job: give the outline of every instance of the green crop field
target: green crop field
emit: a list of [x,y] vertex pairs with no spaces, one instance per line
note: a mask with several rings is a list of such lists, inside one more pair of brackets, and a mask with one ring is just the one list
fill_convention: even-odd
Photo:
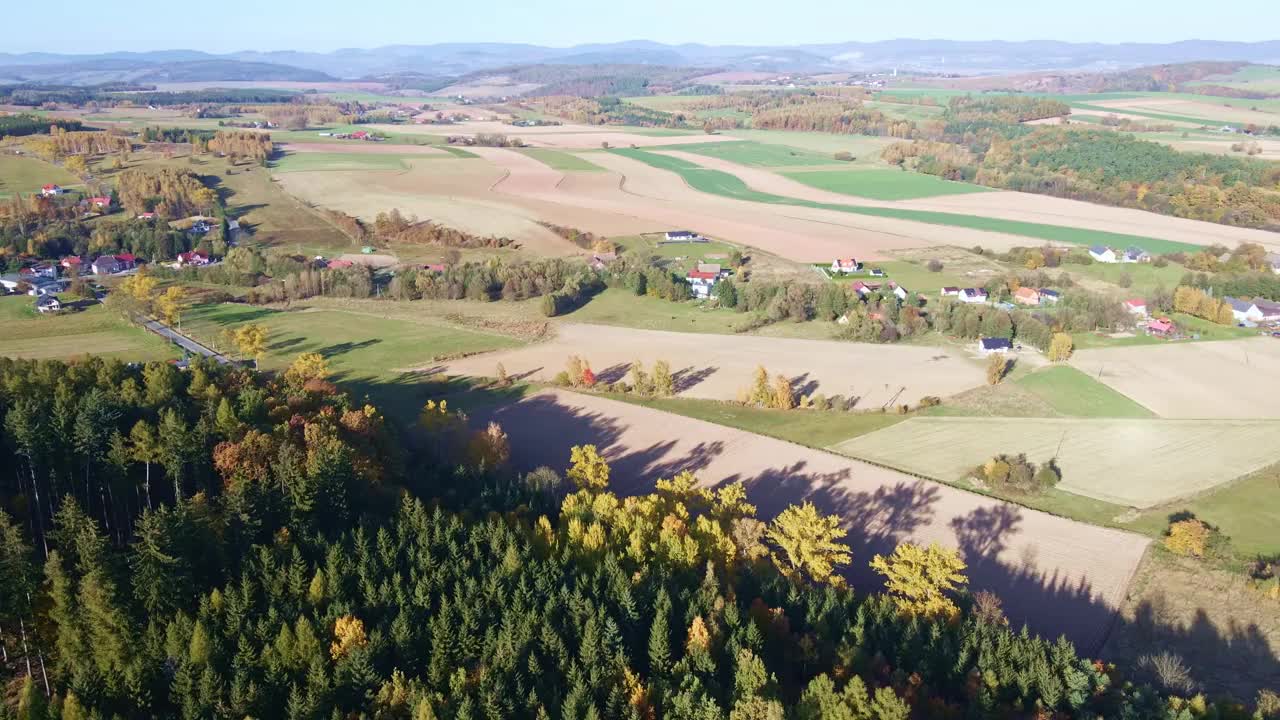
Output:
[[849,213],[902,219],[942,225],[1006,233],[1044,240],[1082,245],[1136,246],[1153,253],[1199,251],[1199,246],[1155,238],[1061,226],[952,213],[891,207],[868,207],[814,202],[758,191],[750,188],[739,178],[728,173],[705,168],[679,158],[633,149],[616,149],[611,151],[678,174],[694,189],[712,194],[753,202],[809,207]]
[[15,194],[27,195],[38,192],[44,184],[52,183],[67,187],[77,186],[81,182],[78,178],[61,167],[28,155],[16,155],[6,150],[0,157],[0,197],[9,197]]
[[541,148],[525,148],[518,151],[533,158],[554,169],[563,172],[602,172],[603,168],[593,164],[579,155],[557,150]]
[[409,170],[406,160],[431,159],[431,155],[408,155],[307,152],[308,153],[288,153],[270,163],[272,172],[324,171],[377,170]]
[[838,161],[827,155],[820,155],[806,150],[771,144],[745,141],[741,142],[715,142],[654,147],[653,150],[675,150],[703,155],[753,167],[775,167],[836,165]]
[[1016,383],[1042,398],[1055,410],[1066,416],[1081,417],[1147,418],[1155,416],[1150,410],[1073,367],[1061,365],[1036,371],[1019,378]]
[[735,129],[721,132],[724,136],[736,137],[762,144],[780,145],[828,156],[838,152],[848,152],[854,157],[857,164],[870,164],[878,161],[883,148],[896,141],[891,138],[876,137],[861,135],[844,135],[827,133],[779,130],[759,130]]
[[34,310],[34,297],[14,295],[0,298],[0,356],[40,359],[68,359],[90,353],[130,361],[162,360],[179,357],[181,353],[162,338],[130,324],[100,304],[91,305],[80,311],[67,310],[55,315],[41,315]]
[[1068,270],[1070,274],[1094,278],[1119,286],[1126,275],[1131,285],[1124,291],[1143,298],[1159,287],[1171,291],[1178,286],[1187,269],[1173,262],[1162,268],[1150,263],[1094,263],[1089,265],[1071,265]]
[[990,192],[989,188],[967,183],[946,180],[933,175],[904,171],[884,169],[880,170],[844,170],[788,172],[782,173],[787,177],[815,188],[860,197],[882,200],[903,200],[937,196],[983,192]]

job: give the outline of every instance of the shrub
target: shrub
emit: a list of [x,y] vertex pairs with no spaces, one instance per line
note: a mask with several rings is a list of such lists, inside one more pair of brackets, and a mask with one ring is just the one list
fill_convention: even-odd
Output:
[[1188,668],[1180,656],[1167,651],[1146,655],[1139,658],[1136,664],[1141,679],[1169,693],[1185,697],[1189,697],[1195,693],[1197,685],[1192,677]]
[[851,153],[847,151],[839,151],[834,153],[833,158],[838,161],[850,162],[855,159]]
[[1128,288],[1132,286],[1133,282],[1132,276],[1128,273],[1121,273],[1117,280],[1118,285],[1123,288]]
[[1163,268],[1169,266],[1169,260],[1162,256],[1157,256],[1153,261],[1153,266],[1157,268]]
[[1002,454],[994,457],[973,471],[974,475],[983,480],[993,489],[1009,492],[1027,494],[1036,494],[1056,485],[1060,480],[1060,472],[1052,460],[1039,467],[1027,459],[1025,454],[1011,455]]
[[1172,522],[1164,542],[1165,547],[1175,554],[1183,556],[1204,557],[1208,551],[1213,531],[1207,524],[1194,518]]
[[565,371],[561,371],[553,377],[552,383],[558,386],[566,387],[571,384],[570,380],[569,373]]
[[1034,482],[1038,489],[1042,491],[1049,489],[1057,485],[1061,478],[1061,472],[1052,461],[1041,466],[1034,476]]
[[943,263],[937,259],[931,259],[927,265],[927,269],[931,272],[937,273],[942,271],[944,267]]
[[937,406],[941,404],[941,398],[937,396],[925,396],[920,399],[918,406],[920,408],[925,408]]
[[541,312],[546,317],[555,317],[558,313],[558,307],[559,303],[555,294],[547,294],[542,296],[541,305]]
[[1000,383],[1009,371],[1012,365],[1012,359],[1006,357],[1002,354],[997,353],[991,355],[988,362],[987,373],[987,380],[989,385],[995,385]]

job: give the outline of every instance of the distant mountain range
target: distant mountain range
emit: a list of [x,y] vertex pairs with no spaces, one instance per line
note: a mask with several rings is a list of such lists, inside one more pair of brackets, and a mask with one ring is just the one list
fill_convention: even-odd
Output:
[[164,82],[224,80],[273,80],[320,81],[405,73],[448,76],[523,64],[639,64],[785,72],[888,70],[974,74],[1055,70],[1110,71],[1149,65],[1205,60],[1239,61],[1269,64],[1280,64],[1280,40],[1250,43],[1193,40],[1164,44],[1138,43],[1109,44],[1048,41],[1003,42],[900,39],[876,42],[852,42],[796,46],[716,46],[697,44],[670,45],[648,41],[577,45],[568,49],[509,43],[450,43],[427,45],[397,45],[368,49],[343,49],[325,53],[286,51],[213,54],[189,50],[71,55],[44,53],[0,54],[0,82],[54,82],[84,84],[115,81]]

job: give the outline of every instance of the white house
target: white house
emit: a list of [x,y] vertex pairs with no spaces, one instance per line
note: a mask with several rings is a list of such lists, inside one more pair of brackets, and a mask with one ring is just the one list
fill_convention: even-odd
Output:
[[1120,260],[1125,263],[1142,263],[1151,262],[1152,258],[1150,254],[1141,248],[1131,247],[1125,250]]
[[1223,298],[1232,308],[1233,317],[1237,323],[1256,323],[1264,320],[1264,314],[1254,302],[1230,297]]
[[977,344],[977,348],[980,355],[987,356],[995,353],[1004,354],[1012,351],[1012,344],[1010,340],[1006,338],[992,337],[994,338],[980,338]]
[[686,277],[686,281],[690,286],[691,291],[695,298],[701,299],[705,299],[709,297],[714,286],[719,277],[718,273],[695,270],[691,270]]
[[41,193],[42,197],[50,197],[60,195],[64,193],[64,189],[55,184],[45,184],[41,189]]
[[897,297],[900,301],[905,301],[910,293],[905,288],[895,283],[891,282],[889,285],[893,295]]
[[685,230],[674,230],[665,232],[665,239],[669,242],[694,242],[702,239],[696,232]]
[[177,254],[177,259],[173,267],[180,268],[184,266],[202,266],[207,265],[211,262],[208,254],[203,251],[196,250]]
[[941,288],[940,293],[940,297],[959,297],[961,292],[958,287],[951,287],[949,286]]
[[61,302],[52,294],[40,296],[36,302],[36,310],[41,313],[58,312],[61,308]]
[[972,303],[986,303],[988,300],[988,294],[986,290],[982,288],[966,288],[961,290],[958,297],[961,302]]
[[1045,288],[1039,288],[1040,302],[1042,304],[1052,304],[1057,302],[1060,298],[1060,292],[1056,290]]
[[1116,263],[1118,259],[1115,251],[1110,248],[1102,246],[1092,246],[1088,252],[1095,262],[1106,263]]
[[830,272],[834,274],[837,273],[846,274],[856,272],[860,270],[862,266],[852,257],[847,259],[837,259],[833,261],[830,267]]
[[1126,310],[1136,316],[1143,317],[1147,317],[1147,306],[1145,300],[1138,298],[1125,300],[1123,304]]
[[1262,315],[1262,321],[1267,322],[1275,322],[1280,321],[1280,303],[1272,302],[1261,299],[1255,299],[1254,304]]

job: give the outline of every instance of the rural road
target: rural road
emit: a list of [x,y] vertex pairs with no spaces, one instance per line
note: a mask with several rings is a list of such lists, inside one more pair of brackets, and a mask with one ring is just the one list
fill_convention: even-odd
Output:
[[906,541],[959,548],[965,559],[971,590],[989,590],[1000,596],[1013,627],[1026,625],[1049,638],[1064,634],[1086,654],[1100,649],[1149,541],[1135,534],[1075,522],[829,453],[693,419],[589,395],[548,389],[515,403],[474,414],[476,423],[499,422],[507,432],[522,471],[545,465],[564,471],[572,445],[594,443],[612,464],[612,489],[620,494],[650,492],[656,479],[687,469],[696,473],[704,485],[743,482],[762,519],[769,519],[789,505],[806,500],[844,518],[855,559],[846,573],[856,588],[878,587],[880,579],[867,567],[872,557]]
[[211,358],[222,364],[231,364],[231,360],[204,345],[158,321],[139,317],[138,320],[142,327],[176,344],[191,353]]

